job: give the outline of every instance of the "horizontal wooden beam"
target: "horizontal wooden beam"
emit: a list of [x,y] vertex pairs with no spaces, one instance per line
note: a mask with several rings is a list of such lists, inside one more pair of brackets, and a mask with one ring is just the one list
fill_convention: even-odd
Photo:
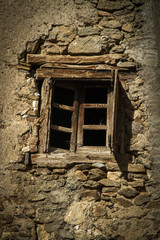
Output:
[[53,107],[61,109],[70,111],[74,111],[74,107],[61,104],[55,103],[53,103]]
[[38,69],[36,73],[36,77],[37,79],[50,78],[70,79],[90,79],[95,80],[100,79],[105,80],[103,79],[111,80],[111,71],[92,71],[82,70],[64,69],[57,69],[46,68],[42,69]]
[[54,130],[65,132],[70,133],[72,133],[74,131],[70,128],[68,128],[60,126],[55,125],[51,125],[51,129]]
[[[91,64],[102,63],[106,63],[106,61],[114,59],[114,61],[117,57],[117,54],[113,54],[94,56],[79,56],[61,55],[51,55],[33,54],[28,54],[27,57],[27,63],[34,65],[42,65],[46,63],[57,63],[74,64]],[[118,55],[119,59],[121,55],[119,53]]]
[[[66,69],[73,69],[90,70],[96,70],[94,71],[100,70],[104,70],[108,71],[117,69],[117,67],[105,64],[84,64],[86,65],[73,64],[57,63],[47,63],[43,65],[42,64],[41,68],[49,68]],[[118,70],[124,70],[124,68],[119,68],[118,66]]]
[[88,130],[106,130],[107,128],[107,126],[105,125],[83,125],[83,129]]
[[84,103],[83,106],[85,108],[96,108],[100,109],[103,108],[107,108],[107,104],[92,104]]

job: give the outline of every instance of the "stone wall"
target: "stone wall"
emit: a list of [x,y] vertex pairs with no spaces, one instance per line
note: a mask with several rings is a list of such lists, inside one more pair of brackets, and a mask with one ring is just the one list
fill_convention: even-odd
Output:
[[[13,239],[63,240],[72,239],[79,240],[86,239],[107,240],[111,239],[120,240],[151,240],[160,238],[160,218],[159,155],[160,132],[159,125],[159,50],[158,36],[159,30],[159,20],[158,11],[160,6],[158,1],[144,0],[130,0],[118,1],[105,0],[45,1],[27,1],[22,2],[16,1],[1,2],[1,28],[2,34],[1,47],[1,94],[0,107],[1,117],[0,121],[1,131],[1,168],[0,177],[1,181],[0,210],[0,234],[2,240]],[[106,64],[111,67],[125,67],[136,73],[136,77],[127,79],[122,83],[125,94],[125,106],[123,110],[125,114],[125,152],[130,160],[126,163],[123,158],[109,161],[103,158],[78,161],[74,160],[49,161],[37,164],[33,163],[26,165],[24,151],[29,148],[31,154],[38,152],[38,138],[40,122],[39,115],[40,87],[35,78],[35,69],[26,64],[26,56],[30,53],[37,53],[47,55],[71,55],[75,56],[102,55],[107,54]]]

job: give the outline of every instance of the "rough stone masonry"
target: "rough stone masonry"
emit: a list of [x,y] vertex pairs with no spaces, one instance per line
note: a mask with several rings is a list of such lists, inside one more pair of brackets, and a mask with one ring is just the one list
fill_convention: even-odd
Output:
[[[9,0],[0,2],[0,30],[1,34],[0,49],[1,76],[0,81],[1,86],[0,91],[0,127],[1,131],[0,144],[0,171],[0,239],[5,240],[102,240],[155,240],[160,239],[160,88],[160,73],[159,69],[160,59],[160,45],[159,41],[160,25],[160,2],[155,0],[47,0],[21,1]],[[105,64],[111,68],[125,68],[135,73],[134,78],[127,78],[122,83],[125,94],[125,106],[122,110],[125,117],[124,127],[125,137],[124,141],[125,152],[129,158],[127,164],[122,157],[118,162],[113,158],[110,162],[106,156],[95,158],[84,158],[77,162],[76,156],[57,160],[45,157],[44,161],[38,162],[30,161],[29,157],[33,154],[38,154],[40,123],[40,106],[41,98],[40,83],[36,80],[35,67],[27,63],[27,54],[41,54],[45,56],[100,56],[107,55]]]

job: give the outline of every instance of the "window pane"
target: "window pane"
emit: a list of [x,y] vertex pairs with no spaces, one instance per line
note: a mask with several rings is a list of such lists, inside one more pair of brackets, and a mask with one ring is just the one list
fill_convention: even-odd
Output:
[[73,106],[74,98],[74,90],[69,89],[57,86],[56,85],[54,90],[53,97],[53,101],[56,103],[62,104],[70,106]]
[[50,143],[51,147],[60,148],[68,150],[70,149],[70,138],[71,134],[69,133],[59,131],[53,130],[51,130],[51,132]]
[[87,87],[85,90],[85,103],[107,103],[107,88],[91,87]]
[[53,108],[52,115],[52,124],[65,127],[71,128],[71,124],[72,112],[70,111],[65,110],[57,108]]
[[83,145],[86,146],[106,146],[106,131],[102,130],[84,130],[83,141]]
[[86,107],[85,111],[84,120],[84,124],[87,125],[106,125],[106,117],[107,109],[93,109],[89,108],[88,110]]

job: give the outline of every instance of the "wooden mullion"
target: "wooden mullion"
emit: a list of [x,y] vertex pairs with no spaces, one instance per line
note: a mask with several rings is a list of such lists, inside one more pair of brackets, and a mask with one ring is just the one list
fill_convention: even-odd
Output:
[[51,110],[52,92],[52,87],[51,80],[47,78],[43,81],[41,92],[41,104],[40,115],[40,119],[41,125],[40,123],[39,138],[39,153],[43,153],[48,152],[49,147],[50,135],[50,126]]
[[79,96],[78,91],[78,86],[76,86],[75,91],[74,102],[73,106],[74,110],[72,116],[72,129],[73,129],[70,141],[70,150],[72,151],[76,151],[77,143],[77,136],[78,120],[78,112],[79,108],[78,110],[79,104],[78,100]]
[[83,133],[84,117],[84,88],[85,87],[81,86],[80,91],[79,105],[79,109],[78,124],[77,139],[77,149],[83,146]]

